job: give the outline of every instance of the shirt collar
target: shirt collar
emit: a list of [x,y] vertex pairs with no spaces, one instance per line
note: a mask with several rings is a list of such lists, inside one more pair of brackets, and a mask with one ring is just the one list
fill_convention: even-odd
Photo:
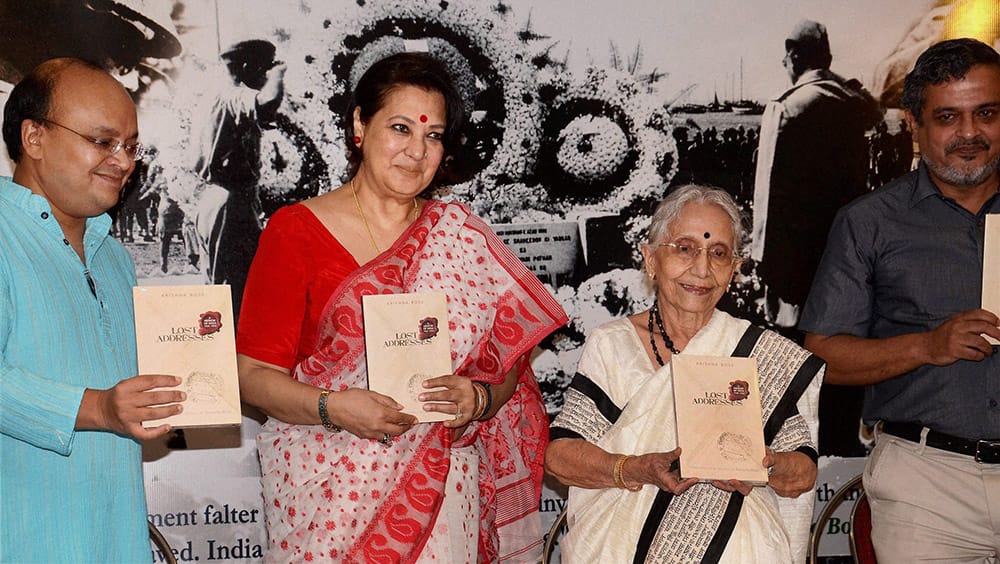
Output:
[[807,83],[830,79],[834,76],[831,71],[824,69],[811,69],[802,73],[794,83],[794,87],[798,87]]
[[916,206],[925,199],[932,196],[944,197],[940,190],[934,183],[930,177],[926,164],[921,160],[918,165],[917,174],[917,180],[911,195],[909,204],[911,208]]
[[[918,166],[917,173],[918,171],[917,181],[910,196],[909,205],[912,209],[928,197],[935,196],[939,197],[941,200],[954,203],[954,200],[944,195],[930,177],[927,166],[922,159]],[[989,203],[1000,196],[1000,191],[991,196],[983,207],[983,211],[990,207]]]
[[[47,199],[16,183],[9,177],[0,177],[0,200],[6,201],[23,211],[46,231],[62,238],[64,237],[62,230],[52,215],[51,205]],[[84,237],[85,247],[98,247],[109,235],[112,221],[107,212],[87,219]]]

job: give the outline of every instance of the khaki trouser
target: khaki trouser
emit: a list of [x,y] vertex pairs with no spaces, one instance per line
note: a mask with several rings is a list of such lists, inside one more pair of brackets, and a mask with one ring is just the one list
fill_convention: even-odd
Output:
[[971,457],[932,448],[879,432],[876,445],[865,468],[864,486],[870,501],[873,522],[872,537],[879,564],[924,562],[997,563],[1000,552],[1000,464],[979,464]]

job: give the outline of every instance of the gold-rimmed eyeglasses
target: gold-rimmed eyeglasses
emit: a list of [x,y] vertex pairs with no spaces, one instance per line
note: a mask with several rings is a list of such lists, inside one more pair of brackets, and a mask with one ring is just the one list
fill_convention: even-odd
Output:
[[113,155],[124,149],[126,155],[135,161],[139,161],[146,155],[147,149],[142,143],[136,141],[130,142],[121,140],[97,138],[83,134],[69,127],[49,119],[38,120],[40,121],[54,125],[73,133],[85,140],[91,143],[104,152],[109,155]]
[[710,265],[715,268],[727,268],[733,265],[739,258],[730,247],[722,243],[717,243],[707,246],[697,246],[692,240],[682,239],[677,241],[660,243],[656,247],[666,247],[669,257],[687,265],[692,264],[703,251],[708,258]]

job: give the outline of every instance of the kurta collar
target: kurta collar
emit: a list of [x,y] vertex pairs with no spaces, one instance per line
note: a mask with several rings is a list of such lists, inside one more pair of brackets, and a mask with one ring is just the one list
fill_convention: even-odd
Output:
[[[16,183],[9,177],[0,177],[0,200],[6,201],[25,212],[46,233],[61,240],[66,239],[62,229],[53,215],[49,201],[44,197],[34,193],[29,189]],[[87,219],[84,236],[84,246],[85,252],[88,257],[109,237],[112,220],[106,212],[98,216]]]

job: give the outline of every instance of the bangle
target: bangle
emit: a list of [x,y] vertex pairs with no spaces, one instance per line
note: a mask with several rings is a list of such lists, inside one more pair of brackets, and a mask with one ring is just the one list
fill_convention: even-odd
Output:
[[615,485],[619,488],[634,492],[640,491],[642,489],[642,485],[638,484],[630,486],[624,479],[623,474],[623,466],[628,459],[633,458],[633,456],[623,454],[618,457],[613,468],[613,477]]
[[334,432],[339,432],[343,430],[342,428],[332,423],[329,417],[327,409],[327,400],[331,390],[322,390],[320,393],[318,405],[318,411],[319,417],[323,426],[327,431]]
[[490,384],[485,382],[479,382],[480,386],[482,387],[485,392],[485,400],[482,411],[475,419],[480,420],[484,419],[486,415],[490,412],[492,405],[492,394]]
[[481,384],[472,381],[472,386],[476,396],[476,402],[471,419],[475,420],[482,416],[484,412],[485,400],[485,391]]

